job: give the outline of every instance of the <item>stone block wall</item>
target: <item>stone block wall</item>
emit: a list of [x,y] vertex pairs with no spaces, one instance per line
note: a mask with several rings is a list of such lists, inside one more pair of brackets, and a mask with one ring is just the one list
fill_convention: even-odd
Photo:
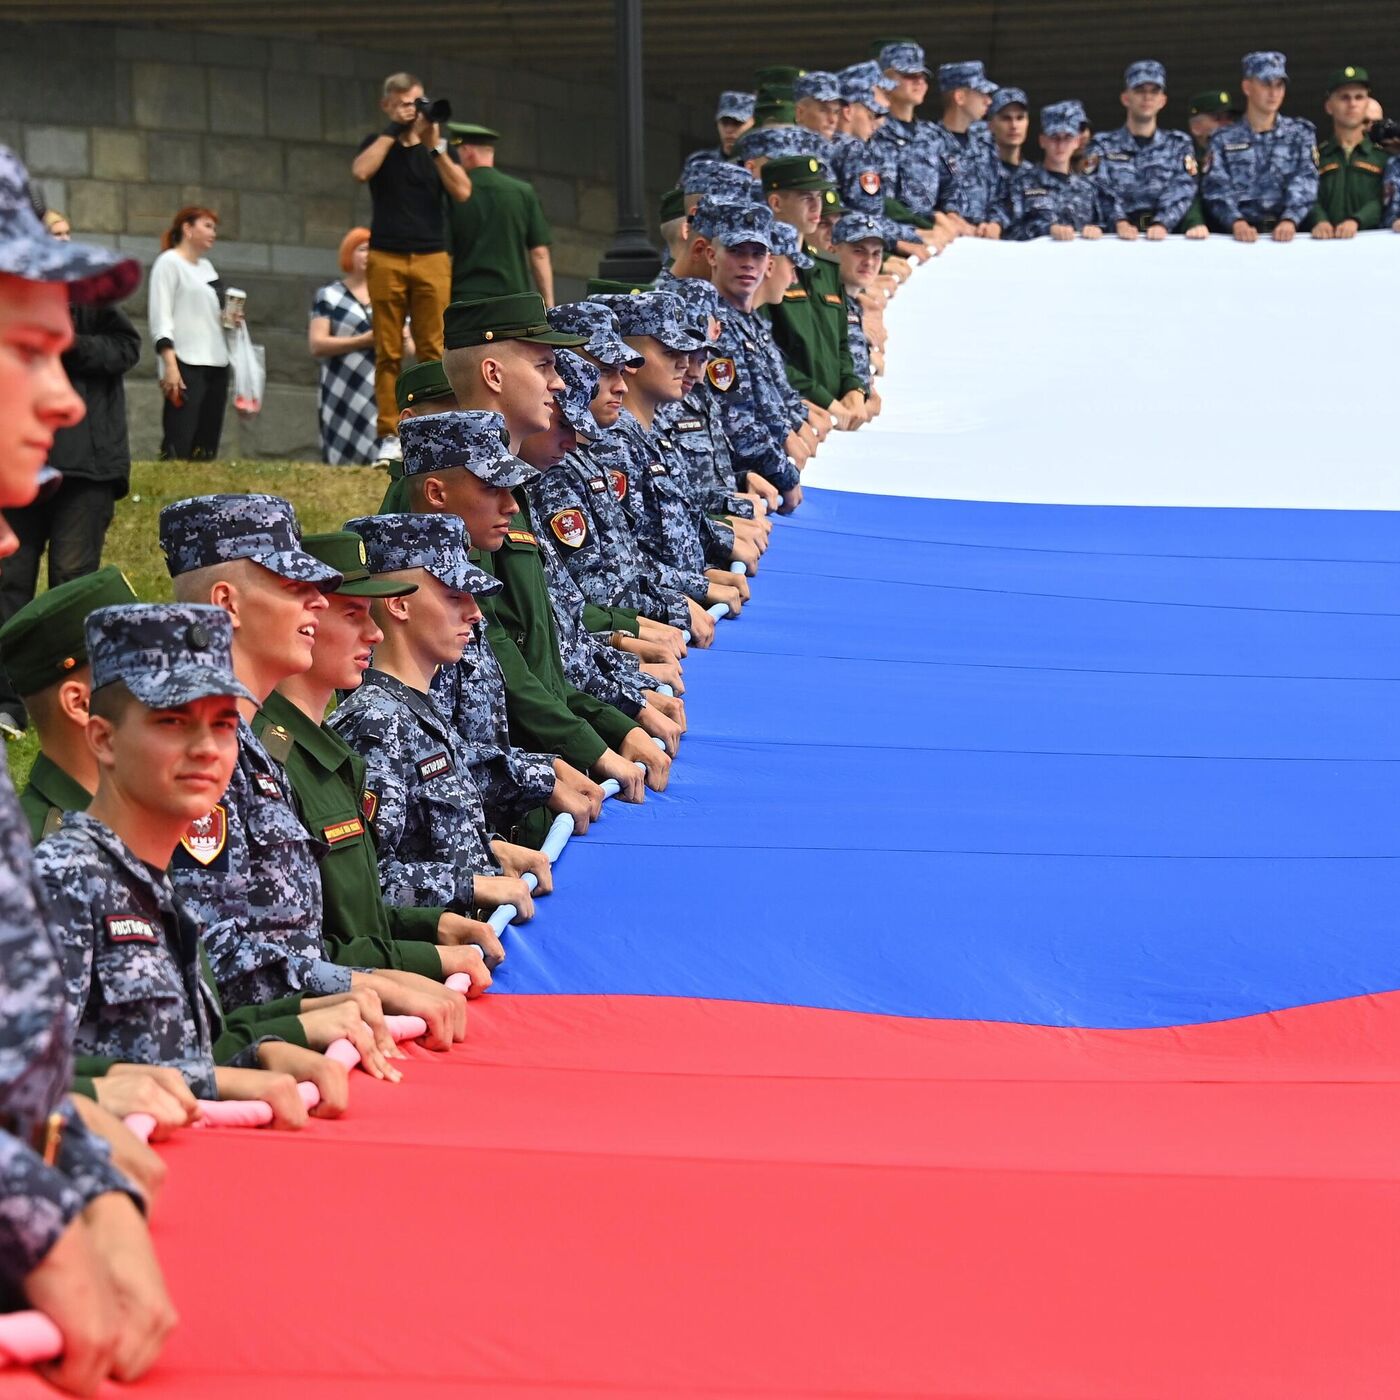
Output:
[[[424,32],[412,32],[401,51],[157,28],[9,24],[0,51],[0,141],[19,151],[51,206],[69,215],[76,236],[124,249],[149,266],[174,210],[189,203],[207,204],[220,214],[220,238],[212,257],[223,278],[247,290],[253,339],[266,346],[269,383],[263,414],[249,425],[227,417],[224,454],[317,458],[316,364],[305,351],[306,322],[314,290],[337,274],[336,250],[347,228],[369,222],[369,194],[348,173],[359,140],[383,125],[376,103],[383,76],[404,68],[421,76],[431,96],[448,96],[458,117],[482,122],[503,132],[498,158],[503,169],[533,181],[553,227],[556,294],[563,300],[579,294],[615,230],[615,128],[610,74],[598,81],[554,80],[524,69],[481,67],[435,51]],[[685,153],[713,137],[708,113],[649,93],[646,140],[649,209],[674,179]],[[150,346],[127,383],[134,453],[153,456],[159,443],[159,398]],[[144,332],[144,287],[126,306]]]

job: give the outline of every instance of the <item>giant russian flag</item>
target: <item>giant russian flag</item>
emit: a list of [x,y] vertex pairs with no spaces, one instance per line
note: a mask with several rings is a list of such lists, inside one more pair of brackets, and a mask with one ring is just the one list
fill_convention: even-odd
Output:
[[[402,1087],[357,1080],[352,1115],[300,1135],[190,1133],[167,1150],[171,1175],[156,1227],[185,1321],[148,1393],[184,1397],[556,1396],[1361,1397],[1397,1394],[1400,1249],[1400,724],[1400,475],[1380,386],[1394,376],[1395,240],[1378,233],[1348,245],[958,245],[915,276],[892,307],[886,415],[822,453],[802,512],[778,524],[748,609],[687,665],[690,729],[668,793],[607,815],[565,854],[534,924],[511,932],[509,957],[459,1053],[415,1056]],[[1374,291],[1337,323],[1337,287]]]

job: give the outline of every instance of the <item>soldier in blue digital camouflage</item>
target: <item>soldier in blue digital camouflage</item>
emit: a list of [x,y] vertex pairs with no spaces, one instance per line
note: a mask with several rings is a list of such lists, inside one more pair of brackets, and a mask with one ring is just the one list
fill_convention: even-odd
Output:
[[[266,742],[258,740],[245,716],[240,718],[238,761],[224,796],[190,824],[175,850],[170,874],[177,893],[201,927],[221,999],[230,1006],[275,999],[293,992],[330,995],[361,988],[375,993],[386,1010],[423,1016],[429,1026],[429,1043],[442,1048],[465,1035],[465,1003],[460,996],[417,974],[355,962],[340,965],[323,937],[321,881],[313,842],[290,802],[283,770]],[[241,682],[261,701],[286,678],[309,668],[318,618],[343,576],[300,548],[300,530],[291,504],[272,495],[252,494],[196,497],[165,506],[159,518],[160,542],[178,601],[220,605],[234,620],[233,666]],[[290,749],[290,736],[268,731],[268,742]]]
[[1207,167],[1202,178],[1202,195],[1210,225],[1242,242],[1254,242],[1262,232],[1279,242],[1291,241],[1314,207],[1319,185],[1317,134],[1311,121],[1280,115],[1288,80],[1285,54],[1273,50],[1247,53],[1242,60],[1242,86],[1247,106],[1242,119],[1216,132],[1210,142]]
[[1092,177],[1072,172],[1070,165],[1079,138],[1081,106],[1074,101],[1051,104],[1041,109],[1040,145],[1044,155],[1043,164],[1028,168],[1022,177],[1011,185],[1008,213],[1011,221],[1007,236],[1015,240],[1027,240],[1048,235],[1054,240],[1095,239],[1102,237],[1106,203]]
[[949,238],[957,231],[940,205],[945,174],[941,145],[932,133],[932,124],[920,121],[914,113],[927,97],[929,74],[923,48],[911,39],[893,40],[883,47],[877,61],[885,76],[897,85],[888,91],[888,115],[869,143],[874,149],[888,153],[893,165],[893,179],[884,178],[884,199],[895,202],[884,211],[899,222],[912,218],[928,228],[941,227]]
[[1118,236],[1130,240],[1142,234],[1153,241],[1165,238],[1169,233],[1180,232],[1193,239],[1209,236],[1197,196],[1197,164],[1192,141],[1187,133],[1160,129],[1157,118],[1167,101],[1165,66],[1154,60],[1141,60],[1127,66],[1121,100],[1127,114],[1125,125],[1115,131],[1098,133],[1089,143],[1087,155],[1098,160],[1093,173],[1108,203],[1107,213]]
[[995,150],[984,121],[996,84],[987,77],[980,60],[940,64],[936,78],[943,107],[941,120],[927,128],[929,142],[938,153],[943,167],[937,208],[961,221],[960,232],[998,239],[1004,230],[994,217],[999,172],[996,165]]
[[[375,836],[384,899],[395,904],[440,906],[469,917],[482,918],[482,904],[473,885],[478,878],[501,875],[462,741],[431,700],[428,692],[438,667],[456,661],[482,619],[477,598],[499,592],[501,584],[470,563],[463,521],[451,514],[400,514],[357,518],[345,526],[363,539],[371,572],[378,576],[416,584],[415,593],[372,601],[373,616],[384,636],[361,683],[330,716],[327,725],[366,761],[366,782],[377,798],[370,820]],[[518,917],[530,918],[534,911],[527,896]]]
[[1383,205],[1382,226],[1400,234],[1400,155],[1389,156],[1384,170],[1382,183]]
[[833,244],[840,262],[842,283],[846,302],[848,331],[852,361],[857,374],[866,386],[872,417],[882,407],[874,385],[869,341],[864,324],[864,309],[859,297],[872,285],[879,273],[888,244],[894,240],[894,230],[889,221],[877,216],[852,212],[838,220],[833,233]]
[[712,156],[717,159],[726,160],[733,158],[735,143],[753,126],[756,94],[749,92],[728,90],[721,93],[716,106],[715,121],[719,142],[718,146],[694,153],[690,159],[696,156]]
[[[30,1306],[45,1312],[64,1336],[63,1356],[45,1372],[55,1386],[91,1394],[108,1375],[133,1381],[154,1362],[175,1319],[141,1214],[139,1194],[112,1165],[105,1145],[78,1120],[66,1095],[72,1072],[71,1030],[58,949],[43,919],[25,824],[4,766],[0,764],[0,1197],[0,1307]],[[18,508],[35,500],[50,436],[80,421],[84,407],[65,375],[60,355],[73,338],[70,303],[121,299],[133,291],[141,272],[135,261],[102,249],[52,238],[36,215],[27,175],[13,151],[0,146],[0,382],[0,509]],[[0,520],[0,557],[12,554],[18,540]],[[121,1307],[111,1267],[121,1258]]]
[[703,347],[680,321],[680,303],[670,292],[658,291],[635,295],[598,298],[613,310],[621,336],[644,359],[629,383],[628,405],[614,429],[626,452],[627,490],[622,503],[641,551],[651,569],[660,570],[668,583],[705,607],[726,603],[736,614],[749,595],[745,581],[725,568],[706,568],[704,546],[684,490],[684,479],[675,473],[676,449],[654,423],[659,406],[680,399],[688,354]]
[[810,70],[796,77],[793,84],[794,115],[797,126],[818,137],[817,153],[829,157],[832,153],[834,139],[837,135],[842,101],[840,82],[836,74],[822,70]]
[[1012,186],[1031,168],[1024,151],[1029,129],[1029,105],[1026,93],[1018,87],[1003,87],[993,94],[988,110],[988,128],[996,153],[997,186],[994,198],[995,218],[1006,237],[1011,227]]
[[238,758],[239,699],[253,698],[231,673],[229,616],[206,605],[124,604],[99,608],[85,622],[93,684],[87,738],[99,766],[97,789],[87,810],[74,812],[36,848],[35,864],[65,956],[67,988],[78,1053],[119,1063],[173,1067],[199,1098],[259,1099],[270,1104],[279,1127],[301,1127],[308,1114],[294,1086],[299,1078],[314,1082],[322,1094],[319,1116],[337,1116],[347,1101],[346,1069],[303,1047],[261,1036],[216,1069],[213,1045],[222,1025],[222,1006],[203,978],[200,927],[178,902],[165,869],[182,835],[222,792]]

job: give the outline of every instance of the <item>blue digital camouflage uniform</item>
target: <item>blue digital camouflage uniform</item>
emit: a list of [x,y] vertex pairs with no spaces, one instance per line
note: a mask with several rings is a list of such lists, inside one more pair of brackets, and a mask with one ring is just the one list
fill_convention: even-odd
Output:
[[[897,235],[897,230],[889,220],[880,216],[853,212],[843,216],[837,221],[832,231],[833,246],[860,241],[878,237],[886,248]],[[868,389],[873,382],[869,340],[863,324],[863,309],[855,296],[846,289],[844,293],[847,311],[848,338],[853,366],[857,375]]]
[[1060,174],[1038,165],[1022,165],[1020,177],[1010,182],[1008,196],[1010,222],[1005,236],[1013,240],[1022,241],[1049,235],[1052,225],[1067,225],[1079,232],[1087,225],[1104,226],[1107,216],[1100,191],[1091,176],[1074,173]]
[[21,1282],[41,1262],[70,1223],[94,1197],[115,1189],[137,1195],[111,1164],[106,1144],[86,1130],[65,1098],[72,1078],[71,1018],[66,999],[60,952],[49,930],[34,872],[27,830],[5,766],[0,763],[0,1301],[7,1307],[21,1306]]
[[75,1051],[129,1063],[171,1066],[179,1071],[197,1097],[216,1098],[211,1029],[221,1018],[200,975],[199,928],[177,903],[168,875],[157,875],[135,856],[112,831],[87,813],[74,812],[36,848],[35,861],[53,922],[65,949],[68,1002],[76,1017]]
[[1103,190],[1105,214],[1111,224],[1123,218],[1142,230],[1157,222],[1170,232],[1178,230],[1195,200],[1197,167],[1192,139],[1185,132],[1156,130],[1147,142],[1140,142],[1126,126],[1113,131],[1095,135],[1087,148],[1087,153],[1100,159],[1093,176]]
[[[472,876],[498,873],[481,799],[471,779],[469,756],[459,737],[427,694],[413,689],[397,679],[371,667],[360,684],[329,717],[327,725],[366,761],[366,786],[376,794],[375,810],[369,814],[377,845],[381,885],[386,902],[405,905],[435,905],[466,913],[473,909]],[[468,561],[466,533],[460,517],[448,514],[393,514],[353,519],[346,526],[363,539],[373,574],[421,568],[447,588],[481,597],[499,592],[500,584]]]
[[[315,844],[290,803],[284,774],[244,720],[239,721],[239,759],[224,798],[192,825],[176,849],[170,873],[176,892],[202,930],[220,998],[230,1008],[298,993],[321,995],[350,990],[351,971],[328,960],[321,930],[321,886]],[[161,510],[160,543],[173,576],[220,561],[248,558],[279,574],[329,589],[339,585],[341,575],[302,550],[295,514],[288,502],[266,495],[217,495],[175,502]]]
[[917,119],[903,120],[889,115],[867,144],[873,157],[884,157],[879,162],[884,198],[895,200],[906,209],[925,220],[930,220],[940,205],[945,173],[942,144],[932,135],[930,124]]
[[1382,227],[1393,227],[1396,221],[1400,221],[1400,155],[1393,155],[1387,161],[1383,176],[1383,189],[1384,209],[1382,221]]

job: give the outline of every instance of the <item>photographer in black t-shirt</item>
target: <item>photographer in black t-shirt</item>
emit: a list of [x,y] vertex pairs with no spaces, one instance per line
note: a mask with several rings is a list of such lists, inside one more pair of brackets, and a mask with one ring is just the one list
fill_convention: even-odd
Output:
[[423,108],[424,88],[418,77],[402,71],[385,79],[380,105],[389,123],[380,134],[365,138],[351,166],[354,178],[369,185],[373,207],[367,273],[375,340],[375,385],[378,417],[376,454],[382,461],[399,459],[395,384],[401,368],[405,318],[411,317],[419,361],[438,361],[442,358],[443,314],[450,297],[451,263],[445,245],[443,194],[460,203],[471,197],[471,178],[448,154],[437,124]]

